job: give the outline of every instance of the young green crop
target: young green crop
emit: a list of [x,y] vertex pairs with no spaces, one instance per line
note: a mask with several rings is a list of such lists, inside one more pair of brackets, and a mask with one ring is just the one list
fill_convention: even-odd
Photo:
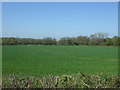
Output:
[[116,75],[118,71],[118,48],[116,47],[106,47],[88,46],[49,46],[31,45],[23,45],[19,46],[3,46],[2,49],[2,55],[3,75],[13,74],[20,75],[46,75],[51,74],[56,75],[69,74],[73,74],[79,72],[81,72],[89,74],[93,74],[102,73],[107,75],[111,74],[115,74]]

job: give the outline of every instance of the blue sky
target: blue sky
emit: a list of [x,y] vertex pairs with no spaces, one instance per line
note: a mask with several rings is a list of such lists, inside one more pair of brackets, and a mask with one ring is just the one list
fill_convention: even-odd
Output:
[[64,37],[72,37],[81,35],[85,35],[88,36],[94,33],[99,32],[109,33],[111,37],[117,35],[118,33],[118,3],[116,2],[60,2],[56,3],[52,2],[22,2],[15,3],[11,2],[5,2],[3,3],[2,4],[2,28],[3,36],[13,37],[30,38],[38,38],[51,37],[59,39],[59,38]]

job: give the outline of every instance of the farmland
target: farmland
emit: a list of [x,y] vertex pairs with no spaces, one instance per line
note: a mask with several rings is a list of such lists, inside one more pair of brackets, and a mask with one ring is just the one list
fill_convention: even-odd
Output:
[[20,75],[46,75],[50,74],[57,75],[68,74],[72,74],[76,73],[81,72],[89,74],[95,74],[102,73],[107,75],[111,74],[116,75],[118,71],[118,57],[118,48],[116,47],[111,47],[85,46],[49,46],[31,45],[20,45],[16,46],[4,46],[2,47],[3,53],[2,51],[3,60],[2,58],[3,70],[3,75],[13,74]]

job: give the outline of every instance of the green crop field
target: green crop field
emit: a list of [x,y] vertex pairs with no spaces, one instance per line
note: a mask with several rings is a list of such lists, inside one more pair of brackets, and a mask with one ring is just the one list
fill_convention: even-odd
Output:
[[55,75],[68,74],[72,74],[76,73],[81,72],[89,74],[97,74],[99,73],[108,74],[106,75],[111,74],[116,75],[118,71],[118,48],[116,47],[107,47],[89,46],[49,46],[31,45],[23,45],[19,46],[19,45],[17,46],[2,46],[2,55],[3,75],[13,74],[20,75],[46,75],[51,74]]

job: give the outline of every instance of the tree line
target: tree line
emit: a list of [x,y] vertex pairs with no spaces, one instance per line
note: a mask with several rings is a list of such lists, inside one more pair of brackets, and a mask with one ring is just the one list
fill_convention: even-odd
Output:
[[85,36],[69,37],[63,37],[58,40],[54,38],[48,37],[41,39],[26,38],[22,38],[8,37],[4,37],[0,38],[1,40],[0,44],[3,45],[102,45],[100,46],[105,45],[109,46],[113,45],[116,46],[120,45],[120,38],[119,36],[115,36],[110,38],[109,36],[108,38],[108,34],[104,33],[96,33],[94,34],[93,34],[89,36]]

